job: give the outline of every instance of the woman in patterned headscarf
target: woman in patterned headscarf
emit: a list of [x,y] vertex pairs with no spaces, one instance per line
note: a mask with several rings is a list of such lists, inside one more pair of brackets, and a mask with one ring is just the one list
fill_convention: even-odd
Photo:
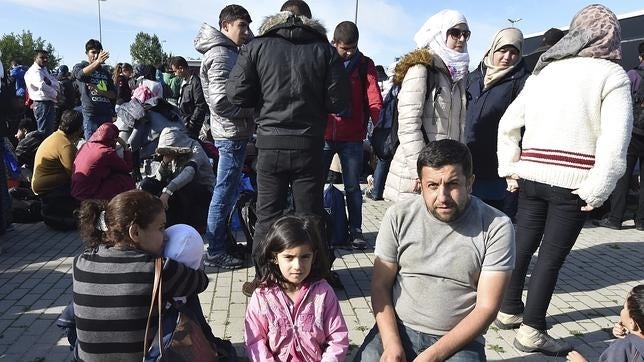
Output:
[[[520,351],[562,355],[572,349],[571,344],[551,338],[546,332],[545,315],[555,287],[559,271],[575,242],[586,219],[587,212],[602,205],[608,197],[625,169],[625,156],[630,137],[632,122],[632,110],[629,79],[624,71],[615,61],[621,59],[620,28],[617,18],[609,9],[601,5],[591,5],[584,8],[573,18],[568,34],[541,56],[532,76],[526,81],[524,89],[507,110],[499,123],[498,144],[499,176],[507,178],[508,190],[519,194],[516,234],[517,253],[514,273],[495,324],[501,328],[519,328],[514,344]],[[521,298],[530,259],[538,247],[540,252],[530,280],[525,306]]]

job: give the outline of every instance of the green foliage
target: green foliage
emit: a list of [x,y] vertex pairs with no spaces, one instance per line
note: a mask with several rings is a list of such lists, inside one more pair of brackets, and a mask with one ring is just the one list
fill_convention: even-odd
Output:
[[35,51],[41,49],[46,50],[49,54],[49,70],[53,69],[58,66],[60,59],[55,57],[55,50],[51,43],[47,42],[40,37],[34,39],[33,34],[29,31],[22,30],[20,34],[11,33],[2,35],[0,39],[0,50],[2,53],[2,63],[6,66],[4,67],[9,69],[10,61],[15,59],[18,63],[29,67],[33,62]]
[[144,32],[140,32],[136,34],[134,42],[130,45],[130,54],[134,63],[148,64],[152,65],[165,64],[169,56],[163,51],[160,40],[156,34],[151,35]]

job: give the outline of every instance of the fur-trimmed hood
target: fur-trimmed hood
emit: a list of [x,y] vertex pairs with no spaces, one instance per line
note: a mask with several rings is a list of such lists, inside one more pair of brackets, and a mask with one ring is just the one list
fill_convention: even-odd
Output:
[[283,11],[271,16],[266,17],[266,18],[258,30],[258,36],[264,36],[270,33],[275,33],[289,40],[300,40],[308,38],[313,38],[317,39],[322,38],[328,41],[326,36],[327,32],[326,28],[317,20],[308,18],[304,16],[297,16],[288,11]]
[[426,66],[430,67],[434,66],[434,56],[428,48],[421,48],[412,51],[403,56],[398,62],[395,67],[394,73],[392,81],[394,85],[401,85],[404,78],[408,70],[413,66],[418,64],[422,64]]

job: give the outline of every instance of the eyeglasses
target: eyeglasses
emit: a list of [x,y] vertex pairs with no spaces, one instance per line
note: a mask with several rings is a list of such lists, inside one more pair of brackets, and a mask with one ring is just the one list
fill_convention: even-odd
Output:
[[457,28],[452,28],[448,29],[447,34],[455,40],[458,40],[463,36],[466,42],[470,37],[471,33],[471,31],[467,30],[461,30]]

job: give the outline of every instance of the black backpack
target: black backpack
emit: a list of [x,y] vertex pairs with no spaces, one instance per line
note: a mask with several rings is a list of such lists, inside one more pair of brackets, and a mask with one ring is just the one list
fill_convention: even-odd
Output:
[[[384,100],[377,124],[375,125],[369,138],[370,143],[373,151],[380,160],[390,160],[392,159],[399,144],[398,133],[398,94],[400,90],[400,85],[393,85],[390,89]],[[434,70],[428,67],[427,85],[426,100],[430,97],[436,82],[432,81]],[[421,126],[421,131],[426,144],[428,140],[423,126]],[[434,99],[440,94],[440,88],[437,89]]]

